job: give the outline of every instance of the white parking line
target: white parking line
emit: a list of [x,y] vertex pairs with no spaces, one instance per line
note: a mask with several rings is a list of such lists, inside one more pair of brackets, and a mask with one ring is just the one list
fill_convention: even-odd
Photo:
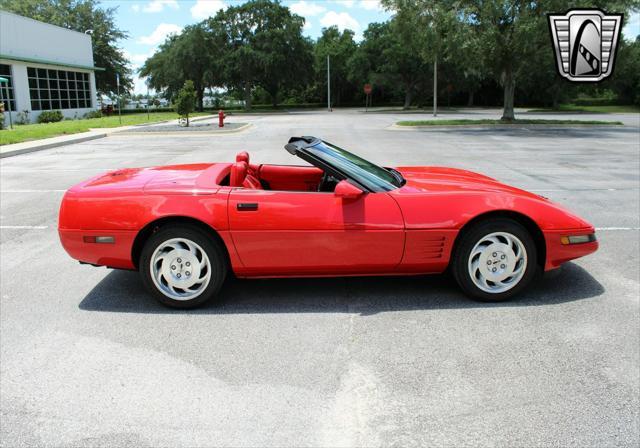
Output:
[[48,228],[50,226],[19,226],[21,225],[13,226],[9,225],[9,226],[0,225],[0,229],[14,229],[35,230],[43,230]]
[[43,193],[60,192],[64,192],[67,190],[61,189],[51,189],[47,190],[29,189],[24,189],[22,190],[0,190],[0,193]]
[[637,191],[639,188],[590,188],[558,189],[524,189],[534,192],[568,192],[591,191]]
[[640,230],[640,227],[596,227],[596,231],[625,231]]
[[0,167],[0,172],[11,173],[19,173],[42,172],[71,172],[94,171],[112,171],[118,168],[78,168],[74,169],[70,168],[20,168]]

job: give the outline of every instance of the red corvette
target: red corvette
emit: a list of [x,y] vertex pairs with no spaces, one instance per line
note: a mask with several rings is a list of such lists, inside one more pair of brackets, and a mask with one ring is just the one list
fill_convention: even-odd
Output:
[[325,141],[312,137],[293,137],[284,148],[311,166],[251,164],[247,152],[238,153],[235,163],[210,163],[116,170],[75,185],[65,195],[60,208],[59,235],[66,252],[83,263],[139,271],[147,288],[165,305],[183,308],[194,307],[216,296],[230,270],[238,277],[259,277],[401,275],[440,273],[449,268],[464,292],[479,300],[502,301],[525,289],[539,270],[552,270],[567,261],[594,252],[598,248],[593,225],[542,197],[501,183],[489,177],[460,169],[433,167],[380,167]]

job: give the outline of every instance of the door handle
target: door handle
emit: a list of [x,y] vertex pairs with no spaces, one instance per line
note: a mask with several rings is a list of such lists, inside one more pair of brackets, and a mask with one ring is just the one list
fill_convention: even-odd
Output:
[[258,204],[256,203],[237,203],[237,211],[254,211],[258,210]]

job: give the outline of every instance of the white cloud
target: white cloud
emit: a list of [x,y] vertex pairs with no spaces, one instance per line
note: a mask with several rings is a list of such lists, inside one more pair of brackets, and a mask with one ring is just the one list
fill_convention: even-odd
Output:
[[308,31],[313,27],[310,21],[309,20],[305,20],[305,25],[304,23],[303,29],[304,31]]
[[315,3],[308,2],[304,0],[298,2],[290,5],[289,9],[294,13],[304,17],[309,16],[314,16],[322,13],[327,10],[325,7]]
[[202,20],[214,15],[221,9],[226,9],[226,4],[221,0],[197,0],[196,3],[190,10],[192,17],[199,20]]
[[136,4],[133,4],[131,7],[132,10],[137,13],[138,12],[140,11],[140,5]]
[[165,7],[177,10],[179,7],[177,0],[152,0],[143,7],[143,11],[149,13],[153,13],[162,12]]
[[357,33],[360,29],[360,24],[351,15],[346,12],[337,13],[334,11],[329,11],[320,19],[320,23],[325,27],[336,26],[342,31],[346,29],[349,29]]
[[156,28],[150,35],[146,36],[141,36],[137,41],[138,43],[148,45],[157,45],[163,43],[167,37],[171,34],[177,34],[182,31],[182,27],[175,24],[160,23]]
[[144,53],[131,53],[125,49],[123,52],[124,56],[129,60],[133,68],[136,70],[142,66],[148,58],[149,58],[158,50],[155,47],[148,52]]
[[350,8],[354,6],[355,0],[332,0],[333,3],[341,4],[343,6],[347,8]]
[[359,4],[360,7],[366,10],[368,10],[383,11],[384,9],[381,4],[380,0],[361,0]]
[[[132,75],[134,86],[132,91],[136,94],[147,94],[146,78],[141,78],[137,75]],[[154,93],[154,89],[149,89],[149,91],[152,95]]]

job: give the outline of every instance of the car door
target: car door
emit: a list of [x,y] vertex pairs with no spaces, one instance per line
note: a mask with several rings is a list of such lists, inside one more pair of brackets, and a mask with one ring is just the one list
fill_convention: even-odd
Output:
[[399,207],[394,199],[384,192],[374,193],[364,193],[353,199],[342,198],[327,192],[270,191],[238,188],[231,191],[228,203],[229,227],[234,244],[243,266],[238,275],[331,275],[391,272],[401,262],[404,246],[404,223]]

